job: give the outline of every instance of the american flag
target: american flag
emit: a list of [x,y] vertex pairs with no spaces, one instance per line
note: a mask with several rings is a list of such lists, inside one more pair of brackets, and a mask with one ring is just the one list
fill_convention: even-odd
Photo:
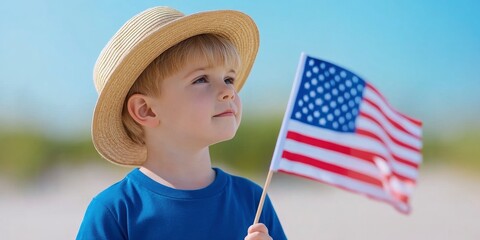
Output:
[[279,136],[270,169],[319,181],[375,199],[389,203],[402,213],[410,213],[409,197],[417,180],[419,166],[422,161],[422,142],[421,129],[422,123],[395,110],[374,86],[352,72],[331,63],[302,54],[295,82]]

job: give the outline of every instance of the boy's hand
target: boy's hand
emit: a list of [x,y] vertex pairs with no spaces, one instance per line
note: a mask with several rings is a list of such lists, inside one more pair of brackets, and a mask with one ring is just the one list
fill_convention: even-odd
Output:
[[273,239],[269,236],[267,227],[263,224],[262,223],[258,223],[258,224],[251,225],[248,230],[248,234],[245,238],[245,240],[271,240]]

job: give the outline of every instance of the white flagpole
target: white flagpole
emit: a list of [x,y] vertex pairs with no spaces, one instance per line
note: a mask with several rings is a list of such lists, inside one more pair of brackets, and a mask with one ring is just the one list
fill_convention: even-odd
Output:
[[301,75],[304,69],[305,61],[307,55],[302,51],[294,82],[291,91],[290,98],[288,102],[286,111],[283,119],[281,128],[278,136],[269,171],[264,185],[263,190],[257,210],[256,214],[253,225],[254,224],[258,223],[263,207],[266,196],[267,190],[270,184],[273,173],[278,169],[278,161],[280,158],[280,154],[285,139],[287,122],[290,117],[293,110],[293,104],[295,103],[295,99],[297,95],[302,76]]

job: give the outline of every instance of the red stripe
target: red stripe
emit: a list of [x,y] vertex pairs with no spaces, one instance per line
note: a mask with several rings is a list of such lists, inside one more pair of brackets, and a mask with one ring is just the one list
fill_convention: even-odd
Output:
[[409,214],[410,210],[411,210],[408,201],[409,196],[405,196],[405,200],[404,202],[408,207],[409,208],[405,211],[400,208],[396,205],[396,203],[378,197],[359,190],[357,189],[349,188],[345,186],[333,183],[334,182],[328,182],[320,179],[307,176],[291,171],[284,169],[279,169],[278,172],[280,172],[288,174],[295,176],[301,177],[323,183],[339,188],[356,194],[360,194],[375,200],[384,202],[389,204],[396,208],[399,211],[405,214]]
[[284,150],[282,156],[282,157],[291,161],[303,163],[321,169],[351,178],[370,184],[375,185],[381,187],[383,186],[380,180],[361,173],[345,168],[325,162],[318,159],[311,158],[303,155],[297,154]]
[[[310,145],[329,150],[345,154],[365,161],[375,165],[374,158],[376,157],[380,157],[384,159],[389,159],[386,157],[378,154],[341,145],[332,142],[326,141],[320,139],[314,138],[292,131],[288,131],[286,138],[289,139],[300,142]],[[400,174],[395,170],[397,169],[392,169],[392,173],[397,177],[402,180],[404,180],[416,182],[416,180]]]
[[386,130],[386,129],[378,120],[364,112],[360,112],[359,116],[366,118],[374,122],[380,127],[381,127],[384,132],[388,135],[389,139],[396,143],[396,144],[414,151],[419,152],[420,152],[420,148],[415,147],[404,142],[399,140],[393,136],[392,136],[390,132]]
[[286,138],[290,139],[307,144],[329,150],[337,152],[356,157],[367,162],[374,163],[373,159],[376,155],[365,151],[352,148],[337,144],[332,142],[326,141],[320,139],[314,138],[292,131],[288,131]]
[[412,123],[418,126],[418,127],[422,127],[422,123],[421,121],[408,116],[396,110],[391,106],[383,95],[372,85],[367,82],[366,83],[366,87],[370,88],[369,89],[377,94],[389,108],[397,114],[403,117]]
[[[387,203],[391,203],[383,199],[381,199],[375,196],[359,190],[357,189],[352,188],[348,188],[345,186],[331,182],[325,181],[319,178],[312,177],[304,175],[298,172],[295,172],[284,169],[280,169],[277,171],[281,172],[301,177],[312,180],[321,182],[350,191],[356,193],[361,193],[366,195],[377,200],[386,201]],[[394,198],[408,205],[409,203],[409,195],[407,195],[399,193],[394,193]],[[381,187],[383,191],[387,191],[383,188],[383,184]],[[390,194],[392,193],[388,193],[386,194]]]
[[378,136],[371,132],[365,130],[359,129],[357,129],[356,133],[358,133],[360,135],[369,137],[374,139],[382,143],[385,147],[390,153],[395,160],[403,164],[408,165],[416,169],[418,169],[419,165],[416,163],[405,159],[398,156],[391,151],[390,150],[390,149],[386,147],[386,143]]

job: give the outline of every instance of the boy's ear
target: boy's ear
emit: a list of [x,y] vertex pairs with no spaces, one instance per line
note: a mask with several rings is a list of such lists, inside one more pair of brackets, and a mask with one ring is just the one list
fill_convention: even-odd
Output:
[[154,127],[158,125],[159,121],[156,113],[152,109],[152,101],[153,99],[149,97],[142,94],[134,94],[128,99],[127,106],[128,111],[133,120],[142,126],[149,127]]

